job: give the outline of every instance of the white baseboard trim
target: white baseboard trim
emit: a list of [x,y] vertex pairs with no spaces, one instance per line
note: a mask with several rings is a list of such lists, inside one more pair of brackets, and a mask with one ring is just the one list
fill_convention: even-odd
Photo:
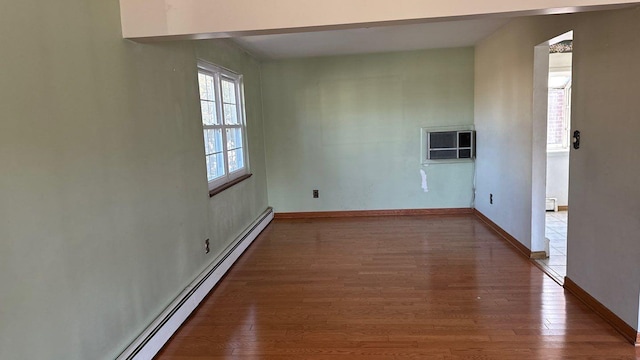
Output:
[[235,262],[274,218],[273,208],[269,208],[253,223],[219,256],[153,321],[116,360],[143,360],[152,359],[181,325],[196,308],[204,298],[222,278]]

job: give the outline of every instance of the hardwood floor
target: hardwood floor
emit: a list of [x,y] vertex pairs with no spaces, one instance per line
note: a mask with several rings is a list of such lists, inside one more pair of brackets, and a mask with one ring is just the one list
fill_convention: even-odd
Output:
[[422,216],[299,220],[276,220],[267,228],[158,355],[157,359],[423,359],[640,359],[640,352],[599,317],[519,254],[473,215],[457,216]]

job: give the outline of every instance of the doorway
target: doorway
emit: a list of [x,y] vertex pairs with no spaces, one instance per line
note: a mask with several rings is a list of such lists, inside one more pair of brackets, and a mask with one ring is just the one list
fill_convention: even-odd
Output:
[[[534,157],[538,154],[537,172],[534,164],[533,194],[539,201],[532,201],[532,250],[534,245],[534,235],[539,246],[542,239],[545,254],[535,261],[555,280],[562,284],[567,273],[567,235],[568,219],[569,155],[570,142],[573,32],[570,31],[536,47],[537,80],[538,90],[533,92],[539,97],[534,99],[534,123],[538,122],[540,126],[534,126],[534,140],[538,128],[538,142],[534,142]],[[541,196],[544,196],[544,209],[540,205]],[[539,189],[536,193],[536,183]]]

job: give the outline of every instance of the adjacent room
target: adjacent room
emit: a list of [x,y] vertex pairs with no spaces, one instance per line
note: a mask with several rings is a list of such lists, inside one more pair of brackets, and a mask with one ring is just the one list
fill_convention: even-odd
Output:
[[546,118],[547,139],[546,144],[546,159],[545,204],[544,230],[546,258],[537,260],[547,273],[562,284],[566,275],[568,214],[569,163],[572,137],[570,133],[571,123],[572,60],[573,42],[573,32],[568,32],[555,38],[549,42],[547,107]]
[[640,311],[640,207],[640,160],[632,148],[640,128],[640,41],[640,4],[633,2],[580,2],[542,6],[530,1],[505,6],[488,0],[469,8],[438,0],[434,4],[343,1],[305,2],[279,0],[267,9],[248,0],[198,2],[65,0],[49,3],[27,0],[7,5],[0,14],[0,98],[0,218],[0,359],[105,359],[274,358],[384,359],[408,357],[442,359],[489,358],[638,358]]

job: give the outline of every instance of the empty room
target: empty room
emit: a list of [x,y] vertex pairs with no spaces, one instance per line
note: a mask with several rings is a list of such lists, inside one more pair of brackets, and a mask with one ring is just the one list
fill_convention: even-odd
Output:
[[[6,5],[0,15],[0,98],[0,219],[0,359],[640,359],[640,255],[640,159],[634,149],[640,129],[640,41],[640,3],[621,1],[478,2],[470,5],[439,1],[272,1],[268,6],[256,0],[216,1],[61,0],[51,3],[27,0]],[[557,206],[548,206],[556,175],[548,171],[547,156],[571,158],[563,175],[564,229],[545,230],[559,218]],[[559,96],[565,118],[552,130],[547,126]]]

